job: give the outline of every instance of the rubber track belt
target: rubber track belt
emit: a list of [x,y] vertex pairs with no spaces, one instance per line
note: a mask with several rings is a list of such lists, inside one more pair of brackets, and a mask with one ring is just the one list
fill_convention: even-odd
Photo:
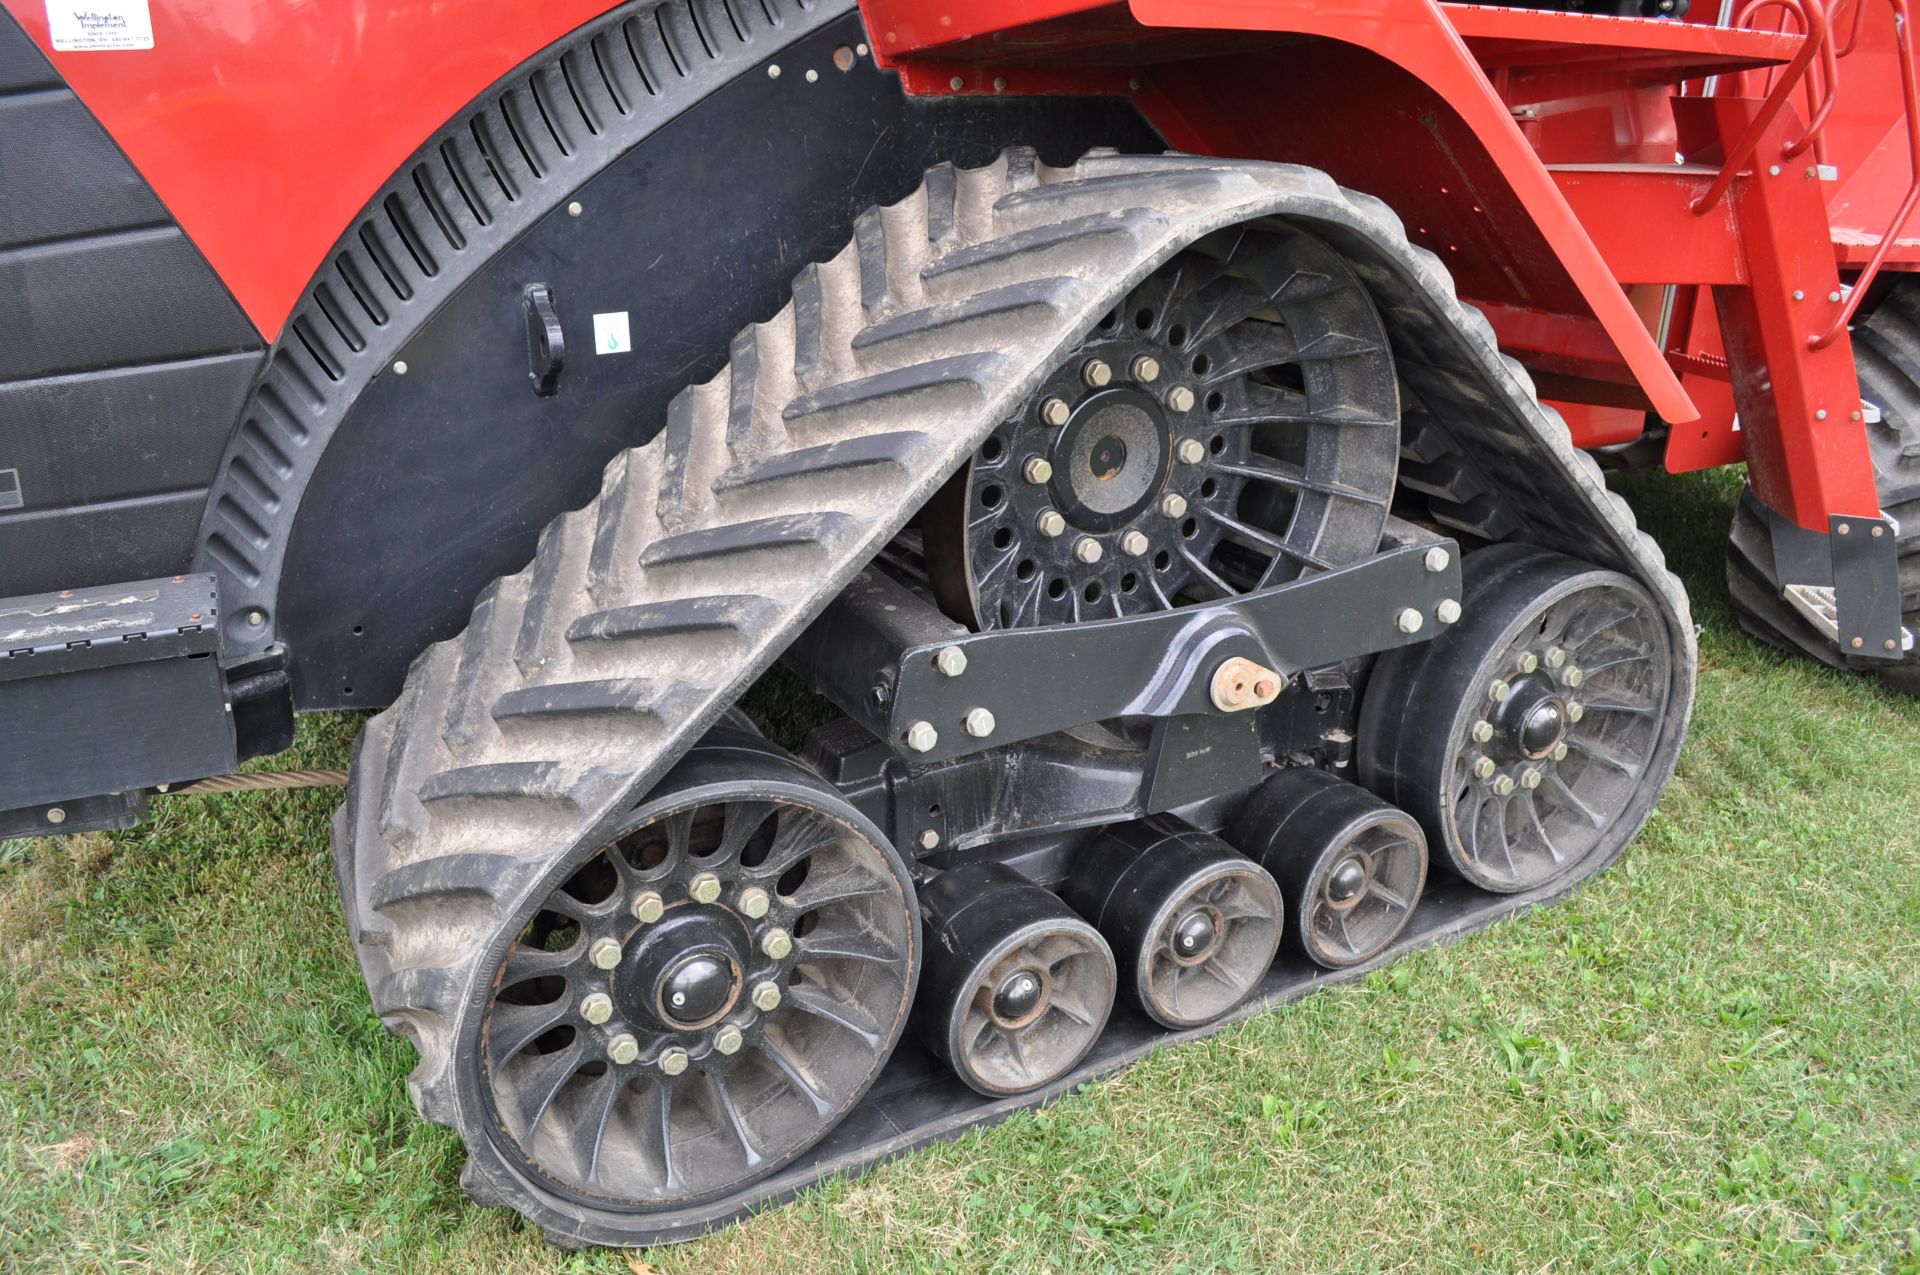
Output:
[[[1159,265],[1204,236],[1257,218],[1280,217],[1325,238],[1349,257],[1388,324],[1424,456],[1457,486],[1435,505],[1459,513],[1496,500],[1505,533],[1630,572],[1663,604],[1676,646],[1671,738],[1656,762],[1670,772],[1691,704],[1695,635],[1680,585],[1517,366],[1501,357],[1485,319],[1459,303],[1440,261],[1411,244],[1387,207],[1300,166],[1096,153],[1058,170],[1017,149],[982,169],[936,168],[906,201],[862,214],[843,253],[798,275],[788,307],[735,338],[728,368],[673,400],[660,438],[611,460],[598,498],[547,527],[531,565],[483,590],[466,631],[416,659],[397,704],[368,723],[355,749],[348,800],[335,819],[334,852],[349,924],[378,1013],[420,1049],[409,1087],[425,1118],[462,1129],[473,1155],[464,1179],[479,1199],[504,1203],[509,1170],[487,1141],[480,1112],[461,1112],[452,1070],[457,1042],[478,1035],[492,959],[550,889],[553,869],[578,845],[598,842],[1112,306]],[[609,1241],[583,1218],[550,1211],[537,1219],[560,1241]],[[744,1206],[725,1202],[660,1221],[663,1238]]]

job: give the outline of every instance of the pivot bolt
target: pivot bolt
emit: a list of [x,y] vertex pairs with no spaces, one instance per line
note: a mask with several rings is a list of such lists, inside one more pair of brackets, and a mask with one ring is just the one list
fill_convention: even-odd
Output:
[[1178,493],[1168,492],[1162,498],[1159,505],[1160,512],[1165,516],[1171,519],[1179,519],[1186,515],[1188,508],[1188,501]]
[[1082,379],[1091,388],[1102,388],[1112,381],[1112,367],[1102,359],[1095,358],[1087,361],[1082,368]]
[[1549,669],[1559,669],[1566,663],[1567,655],[1563,648],[1553,647],[1547,650],[1544,657],[1544,662]]
[[938,732],[930,722],[916,721],[909,726],[905,732],[904,741],[911,750],[922,753],[930,751],[938,744]]
[[1022,469],[1023,476],[1028,483],[1038,485],[1047,483],[1053,475],[1053,467],[1046,458],[1036,456],[1028,459]]
[[619,942],[611,938],[601,937],[592,943],[589,950],[589,959],[594,966],[602,970],[611,970],[619,964],[623,950]]
[[1530,790],[1538,788],[1542,782],[1543,777],[1540,771],[1531,767],[1523,772],[1519,782],[1523,788]]
[[650,924],[658,921],[664,913],[664,900],[657,891],[648,890],[637,895],[633,901],[630,910],[633,917],[643,923]]
[[1450,599],[1444,599],[1437,605],[1435,615],[1442,624],[1451,624],[1457,622],[1461,617],[1462,609],[1458,600]]
[[1516,669],[1521,674],[1530,674],[1538,668],[1539,663],[1538,656],[1528,650],[1520,654],[1516,661]]
[[768,931],[761,941],[761,949],[765,955],[774,960],[783,960],[792,952],[793,946],[791,938],[785,929],[776,928]]
[[613,1003],[607,994],[600,992],[594,992],[583,998],[580,1004],[580,1013],[587,1022],[594,1025],[601,1025],[610,1020],[613,1012]]
[[986,738],[993,733],[996,723],[993,713],[985,707],[975,707],[968,711],[963,720],[963,726],[967,734],[976,738]]
[[1157,379],[1161,370],[1158,360],[1149,355],[1141,355],[1134,359],[1131,365],[1131,372],[1135,380],[1149,383]]
[[1036,528],[1041,535],[1050,538],[1055,538],[1063,534],[1066,529],[1066,521],[1063,515],[1053,509],[1045,509],[1036,518]]
[[712,904],[718,900],[722,892],[722,885],[717,876],[709,872],[702,872],[694,877],[689,885],[689,893],[696,902],[703,904]]
[[1435,546],[1428,549],[1423,556],[1423,565],[1428,572],[1437,573],[1445,571],[1451,563],[1451,555],[1445,547]]
[[1560,680],[1570,688],[1578,688],[1584,681],[1584,673],[1579,667],[1569,665],[1560,674]]
[[1472,769],[1475,777],[1484,781],[1492,778],[1497,770],[1496,763],[1489,757],[1483,756],[1476,757]]
[[676,1076],[685,1072],[689,1063],[689,1056],[685,1050],[678,1047],[666,1049],[659,1057],[658,1066],[662,1073],[669,1076]]
[[1474,723],[1470,730],[1470,736],[1474,742],[1484,744],[1492,740],[1494,733],[1494,728],[1491,723],[1485,720],[1479,720]]
[[770,1012],[779,1006],[782,1000],[782,994],[779,985],[772,981],[764,981],[755,985],[751,994],[752,1005],[762,1012]]
[[621,1065],[629,1065],[637,1060],[640,1051],[639,1042],[631,1033],[620,1033],[609,1042],[608,1050],[609,1056],[614,1063]]
[[1505,701],[1511,693],[1511,686],[1505,680],[1497,679],[1489,685],[1488,696],[1490,700],[1497,703]]
[[1178,385],[1169,390],[1166,401],[1169,407],[1175,412],[1184,413],[1191,410],[1195,402],[1195,395],[1191,388],[1183,385]]
[[1122,551],[1130,556],[1138,557],[1144,555],[1150,547],[1150,542],[1147,536],[1138,530],[1128,531],[1122,538],[1120,544]]
[[1508,796],[1515,790],[1515,780],[1509,775],[1501,774],[1493,782],[1492,789],[1497,796],[1504,797]]
[[1103,555],[1103,549],[1098,541],[1090,537],[1082,536],[1073,545],[1073,557],[1082,564],[1091,565],[1098,563]]
[[728,1023],[717,1032],[714,1039],[714,1049],[721,1054],[730,1056],[738,1052],[744,1043],[743,1035],[737,1026]]
[[1414,608],[1404,608],[1397,613],[1395,621],[1397,629],[1402,633],[1411,635],[1420,631],[1424,625],[1424,617],[1420,611]]
[[962,648],[950,646],[941,649],[934,657],[934,665],[939,672],[948,677],[959,677],[966,671],[968,664],[968,657]]
[[1554,746],[1550,755],[1552,759],[1557,762],[1564,761],[1569,754],[1569,746],[1565,741],[1561,741]]
[[1206,451],[1205,446],[1196,439],[1184,438],[1177,443],[1176,450],[1177,457],[1182,463],[1191,465],[1199,463],[1205,459]]
[[771,901],[767,892],[759,887],[749,887],[739,895],[738,908],[741,913],[751,919],[760,919],[767,915]]
[[1284,679],[1278,672],[1243,657],[1236,656],[1223,661],[1214,673],[1210,686],[1210,697],[1215,707],[1223,712],[1233,712],[1264,706],[1276,697]]
[[1584,718],[1585,710],[1584,705],[1578,702],[1569,702],[1567,706],[1567,717],[1569,722],[1578,723]]
[[1046,424],[1057,428],[1065,425],[1071,417],[1071,408],[1064,399],[1054,397],[1046,400],[1042,405],[1040,411],[1041,418]]

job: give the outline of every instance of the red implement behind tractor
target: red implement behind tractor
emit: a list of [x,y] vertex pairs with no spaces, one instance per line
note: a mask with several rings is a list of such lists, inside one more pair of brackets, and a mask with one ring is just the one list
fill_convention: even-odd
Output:
[[[0,0],[0,838],[133,825],[151,793],[287,747],[298,711],[369,708],[332,844],[347,924],[379,1016],[416,1045],[415,1105],[463,1136],[474,1198],[519,1210],[562,1244],[668,1241],[1069,1088],[1144,1052],[1575,888],[1625,849],[1671,777],[1695,692],[1695,637],[1684,593],[1603,477],[1608,467],[1748,465],[1727,571],[1741,622],[1762,639],[1920,693],[1912,633],[1920,598],[1920,113],[1908,0],[1626,0],[1625,12],[1403,0],[997,0],[945,8],[922,0],[369,0],[301,7],[250,0]],[[764,737],[736,704],[778,662],[835,708],[793,754]]]

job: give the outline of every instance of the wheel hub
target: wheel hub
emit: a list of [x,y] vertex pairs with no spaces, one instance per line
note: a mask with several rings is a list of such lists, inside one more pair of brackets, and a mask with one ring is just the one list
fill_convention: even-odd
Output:
[[1212,908],[1197,908],[1183,916],[1173,927],[1170,937],[1170,945],[1176,960],[1188,965],[1201,963],[1210,958],[1219,944],[1222,927],[1222,918]]
[[1370,873],[1366,862],[1360,855],[1348,855],[1337,862],[1328,873],[1325,889],[1327,902],[1336,909],[1351,908],[1356,904],[1367,886]]
[[1517,680],[1499,715],[1498,725],[1508,746],[1525,757],[1536,760],[1548,757],[1565,737],[1569,723],[1567,704],[1552,684],[1537,673]]
[[1048,485],[1053,501],[1073,527],[1098,535],[1133,522],[1153,505],[1166,485],[1174,442],[1161,405],[1140,388],[1118,386],[1093,393],[1079,403],[1051,448],[1053,479]]
[[611,983],[614,1000],[628,1021],[651,1025],[666,1031],[698,1030],[726,1015],[738,1002],[743,982],[743,971],[750,963],[750,938],[743,924],[725,908],[688,905],[672,909],[661,921],[640,931]]
[[1050,999],[1050,988],[1045,971],[1023,967],[1007,977],[994,994],[991,1004],[992,1015],[998,1025],[1010,1029],[1022,1027],[1038,1018],[1046,1009]]

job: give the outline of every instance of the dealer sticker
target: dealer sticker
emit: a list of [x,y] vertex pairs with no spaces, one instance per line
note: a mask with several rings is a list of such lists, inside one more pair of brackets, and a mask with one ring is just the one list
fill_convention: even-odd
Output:
[[149,0],[48,0],[47,9],[52,48],[56,51],[146,50],[154,47]]
[[629,312],[594,313],[593,318],[595,349],[597,354],[625,353],[631,351]]

